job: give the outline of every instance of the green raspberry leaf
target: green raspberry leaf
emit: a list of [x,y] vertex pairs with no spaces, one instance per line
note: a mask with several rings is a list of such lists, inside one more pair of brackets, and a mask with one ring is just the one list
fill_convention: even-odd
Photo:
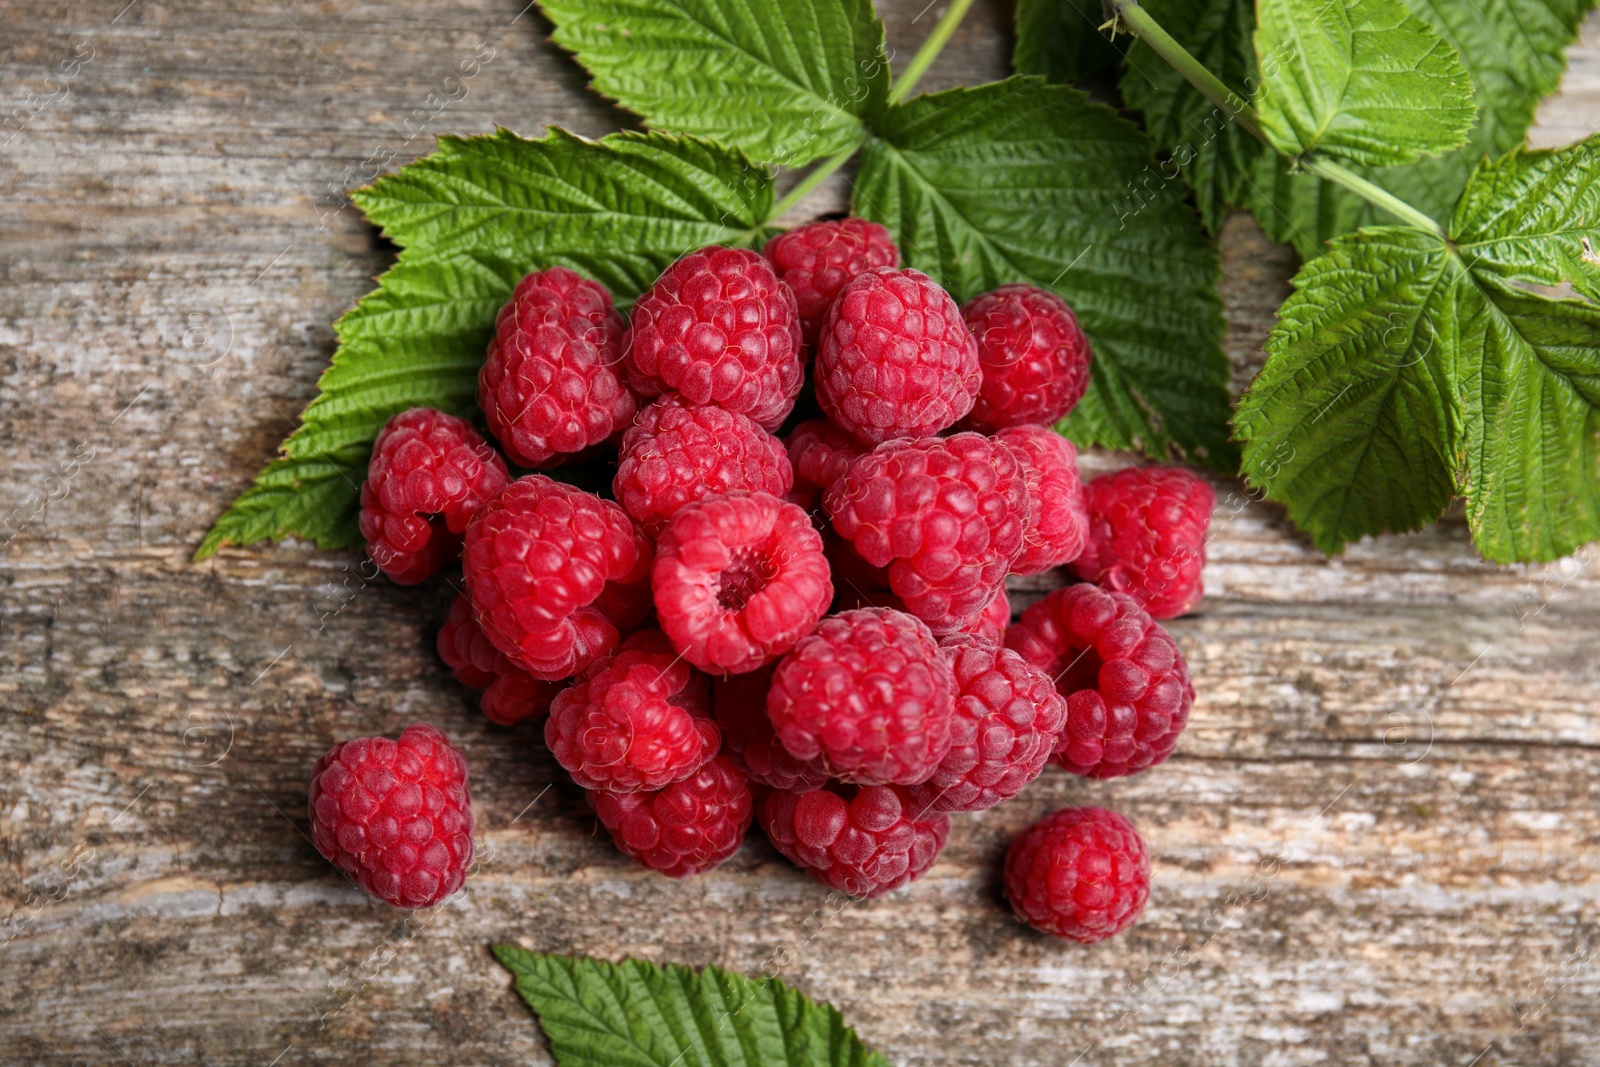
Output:
[[1054,290],[1072,305],[1094,348],[1091,390],[1060,428],[1079,443],[1138,448],[1163,458],[1176,454],[1230,469],[1237,455],[1227,433],[1227,363],[1220,346],[1223,323],[1215,286],[1219,271],[1216,246],[1205,238],[1176,181],[1164,180],[1153,159],[1151,142],[1131,124],[1077,91],[1025,77],[925,96],[888,109],[864,149],[855,195],[855,212],[885,224],[898,238],[907,265],[928,273],[962,301],[1005,283],[1027,282]]
[[554,128],[544,139],[527,140],[505,131],[480,138],[441,138],[440,149],[358,194],[357,201],[405,250],[377,287],[334,325],[340,344],[313,400],[277,458],[219,520],[195,554],[203,559],[222,547],[298,535],[328,549],[360,547],[356,516],[372,440],[390,416],[414,406],[431,406],[462,415],[472,412],[478,373],[497,313],[525,272],[560,265],[602,281],[624,305],[650,284],[661,269],[687,250],[714,243],[749,244],[761,239],[772,202],[772,179],[739,152],[697,139],[625,132],[591,142]]
[[793,167],[858,144],[865,133],[865,122],[883,108],[890,82],[883,27],[869,0],[540,0],[540,7],[557,28],[553,40],[571,52],[593,77],[592,88],[641,116],[649,126],[732,141],[760,160]]
[[516,990],[537,1014],[559,1067],[889,1067],[883,1057],[867,1048],[832,1006],[815,1002],[774,978],[754,980],[710,966],[698,972],[679,965],[661,966],[633,958],[618,963],[537,953],[499,944],[492,951],[515,977]]
[[1039,75],[1057,83],[1076,83],[1112,70],[1122,57],[1123,49],[1098,28],[1105,20],[1101,0],[1017,0],[1015,14],[1016,41],[1013,54],[1013,66],[1018,74]]
[[1425,22],[1410,15],[1401,0],[1259,0],[1256,46],[1263,77],[1255,105],[1265,132],[1275,147],[1289,157],[1319,151],[1369,165],[1391,166],[1447,151],[1465,143],[1474,115],[1472,82],[1456,50]]

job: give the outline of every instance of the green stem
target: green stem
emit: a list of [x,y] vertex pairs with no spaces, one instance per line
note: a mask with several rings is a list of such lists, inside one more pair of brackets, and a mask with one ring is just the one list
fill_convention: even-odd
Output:
[[853,145],[818,164],[810,171],[775,204],[768,218],[777,219],[794,207],[822,182],[852,158],[860,146]]
[[[1200,92],[1222,109],[1248,133],[1278,151],[1265,134],[1253,109],[1164,30],[1136,0],[1109,0],[1113,21],[1138,37]],[[1336,162],[1315,152],[1297,158],[1305,170],[1346,189],[1411,226],[1448,241],[1448,234],[1440,224],[1423,212]]]
[[953,0],[900,77],[895,80],[888,95],[888,102],[892,104],[900,102],[906,97],[946,44],[972,4],[974,0]]

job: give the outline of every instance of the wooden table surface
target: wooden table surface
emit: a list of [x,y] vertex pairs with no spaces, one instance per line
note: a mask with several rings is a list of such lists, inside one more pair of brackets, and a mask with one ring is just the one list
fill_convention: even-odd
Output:
[[[334,348],[329,323],[367,289],[391,255],[344,199],[375,152],[421,156],[437,134],[560,124],[596,136],[626,121],[593,97],[524,0],[393,0],[356,3],[13,0],[0,6],[1,111],[44,100],[0,150],[0,511],[11,513],[0,568],[0,956],[0,1063],[59,1064],[548,1063],[541,1035],[486,946],[502,939],[545,950],[756,969],[782,953],[784,979],[836,1005],[896,1065],[1600,1063],[1600,761],[1600,569],[1591,552],[1546,568],[1494,568],[1477,559],[1459,515],[1422,534],[1368,541],[1331,561],[1224,480],[1201,610],[1172,626],[1190,661],[1199,698],[1176,757],[1136,779],[1095,784],[1051,770],[1012,804],[957,819],[941,862],[911,888],[867,905],[841,905],[755,838],[723,870],[683,885],[638,870],[611,848],[530,730],[488,726],[430,651],[445,597],[361,580],[356,557],[291,543],[229,550],[200,565],[189,554],[292,426]],[[417,719],[442,724],[469,757],[485,861],[468,891],[418,924],[360,894],[312,850],[303,806],[309,766],[335,739],[396,730]],[[1140,825],[1153,852],[1153,896],[1144,920],[1126,936],[1092,948],[1049,942],[1006,917],[996,867],[1010,834],[1068,801],[1111,805]],[[1230,354],[1247,376],[1294,262],[1239,217],[1224,234]],[[1600,16],[1573,52],[1565,92],[1542,108],[1536,143],[1563,144],[1600,128]],[[1009,46],[1005,8],[977,7],[926,81],[933,89],[999,76]],[[450,71],[487,47],[493,57],[419,133],[399,132]],[[919,0],[880,3],[902,62],[934,22]],[[818,211],[843,205],[842,176],[813,197]],[[46,81],[76,57],[75,77]]]

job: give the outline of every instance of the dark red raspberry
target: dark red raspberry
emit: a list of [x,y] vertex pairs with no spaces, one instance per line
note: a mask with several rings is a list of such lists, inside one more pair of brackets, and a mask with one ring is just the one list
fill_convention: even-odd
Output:
[[959,631],[989,606],[1024,545],[1024,532],[1030,517],[1023,463],[1014,449],[976,433],[960,433],[950,437],[890,442],[855,461],[824,498],[835,528],[869,565],[888,568],[890,588],[939,635]]
[[954,685],[948,664],[926,626],[911,615],[890,609],[864,608],[828,617],[778,664],[768,696],[767,711],[784,748],[800,760],[820,759],[832,776],[862,784],[911,784],[925,780],[949,751]]
[[779,741],[767,713],[767,697],[771,684],[773,667],[763,667],[753,672],[715,679],[711,688],[714,714],[723,734],[724,752],[751,780],[768,787],[803,791],[821,787],[829,776],[820,760],[800,760],[791,755]]
[[934,864],[948,837],[949,821],[945,814],[922,812],[898,788],[887,786],[854,786],[836,784],[805,792],[774,790],[758,804],[758,819],[774,848],[821,883],[858,899],[875,897],[894,890],[921,876]]
[[490,721],[502,726],[512,726],[525,719],[547,715],[555,697],[567,686],[565,682],[541,681],[522,671],[515,671],[496,677],[479,696],[480,709]]
[[1066,808],[1046,816],[1016,836],[1009,847],[1004,872],[1005,894],[1019,918],[1035,928],[1052,935],[1085,944],[1105,940],[1131,925],[1141,914],[1149,897],[1149,859],[1145,844],[1127,819],[1103,808]]
[[458,556],[462,534],[474,514],[510,480],[504,461],[465,420],[428,408],[413,408],[393,416],[378,433],[362,490],[359,524],[371,560],[390,578],[400,584],[419,584]]
[[554,696],[563,686],[558,683],[541,681],[530,676],[496,648],[478,624],[465,594],[456,597],[437,639],[437,651],[457,680],[469,688],[481,690],[480,705],[487,718],[500,725],[509,726],[525,718],[546,713]]
[[516,480],[482,510],[467,531],[463,555],[464,580],[480,626],[494,646],[535,677],[551,681],[575,675],[615,647],[621,630],[638,621],[640,603],[648,595],[643,586],[648,582],[651,544],[616,504],[537,474]]
[[1012,565],[1012,572],[1025,575],[1036,574],[1076,559],[1083,551],[1087,536],[1088,518],[1078,471],[1074,445],[1058,433],[1044,426],[1026,425],[1002,429],[994,436],[1019,452],[1023,457],[1030,512],[1022,553]]
[[622,380],[622,338],[625,326],[606,287],[559,266],[524,276],[498,317],[496,332],[479,375],[478,400],[491,430],[513,462],[525,467],[548,466],[604,442],[627,426],[636,411],[636,400]]
[[982,811],[1016,795],[1025,785],[1037,778],[1055,747],[1066,718],[1066,702],[1056,690],[1052,678],[1026,662],[1017,652],[988,644],[973,635],[955,635],[940,642],[951,665],[957,692],[952,721],[952,748],[928,781],[908,788],[906,793],[919,808],[948,812]]
[[1024,284],[1012,284],[974,298],[961,309],[964,320],[976,338],[982,369],[982,385],[965,425],[988,433],[1003,427],[1034,423],[1051,425],[1069,413],[1086,392],[1090,381],[1091,348],[1070,307],[1052,292]]
[[658,622],[685,659],[704,670],[718,675],[751,671],[785,653],[814,628],[829,606],[833,590],[821,540],[804,509],[766,493],[740,493],[707,497],[678,511],[660,537],[651,575]]
[[783,498],[794,484],[792,466],[782,443],[748,417],[716,407],[687,407],[678,397],[664,397],[645,408],[624,435],[613,490],[618,503],[654,538],[678,509],[708,495],[736,490],[762,491]]
[[805,344],[814,347],[820,326],[832,302],[847,283],[868,269],[898,266],[899,251],[885,226],[860,218],[853,217],[799,225],[769,240],[763,253],[773,265],[776,273],[795,293]]
[[794,500],[804,507],[811,508],[845,471],[853,460],[868,450],[850,434],[826,419],[819,418],[801,422],[791,431],[786,443],[794,474]]
[[1089,535],[1085,549],[1071,567],[1079,576],[1109,589],[1134,596],[1157,619],[1173,619],[1191,610],[1203,595],[1202,577],[1209,526],[1215,499],[1213,489],[1195,473],[1184,467],[1154,466],[1128,468],[1092,479],[1083,489],[1089,513]]
[[644,397],[675,391],[697,406],[711,404],[747,415],[767,429],[776,429],[792,408],[803,381],[800,328],[793,292],[777,278],[769,263],[754,251],[711,246],[683,257],[667,268],[649,291],[636,302],[624,346],[630,383]]
[[588,799],[620,851],[646,867],[677,879],[704,873],[722,864],[737,851],[753,818],[753,800],[744,776],[729,758],[720,757],[710,761],[692,775],[656,791],[621,793],[589,790]]
[[1101,779],[1141,772],[1163,761],[1171,754],[1188,719],[1194,696],[1185,659],[1166,630],[1129,596],[1107,592],[1093,585],[1080,584],[1056,590],[1029,607],[1007,632],[1006,644],[1055,680],[1058,690],[1067,698],[1068,718],[1053,760],[1074,773]]
[[460,889],[474,857],[473,824],[466,762],[437,728],[419,723],[406,728],[397,740],[377,736],[336,743],[314,766],[308,791],[313,842],[320,853],[352,878],[365,891],[397,907],[412,909],[434,906]]
[[819,403],[836,424],[872,445],[902,437],[923,437],[943,431],[968,413],[978,392],[980,377],[976,341],[966,327],[954,300],[936,283],[919,271],[878,268],[856,277],[841,291],[823,323],[817,347],[815,381]]
[[613,654],[595,663],[574,684],[556,696],[545,726],[545,740],[552,754],[581,787],[625,793],[656,790],[694,774],[717,754],[721,739],[719,730],[709,715],[709,680],[680,659],[660,632],[646,629],[628,637]]

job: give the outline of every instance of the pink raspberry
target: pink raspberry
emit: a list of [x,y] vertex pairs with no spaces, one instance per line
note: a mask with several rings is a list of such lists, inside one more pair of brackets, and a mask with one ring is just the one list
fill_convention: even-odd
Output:
[[1055,680],[1058,690],[1067,698],[1068,718],[1053,760],[1071,772],[1101,779],[1141,772],[1163,761],[1171,754],[1188,719],[1194,696],[1185,660],[1167,631],[1130,597],[1082,584],[1058,589],[1029,607],[1007,632],[1006,644]]
[[1149,897],[1149,858],[1144,842],[1126,818],[1102,808],[1067,808],[1046,816],[1016,836],[1008,849],[1004,872],[1004,891],[1017,916],[1034,928],[1061,938],[1085,944],[1106,940],[1132,924],[1142,913]]
[[1189,612],[1203,595],[1202,577],[1209,526],[1215,499],[1211,486],[1187,468],[1170,466],[1130,467],[1092,479],[1083,489],[1089,514],[1089,535],[1085,549],[1071,567],[1076,574],[1105,588],[1134,596],[1157,619],[1171,619]]
[[794,497],[801,506],[811,508],[845,471],[852,462],[866,451],[865,447],[850,434],[825,419],[819,418],[804,421],[794,427],[787,440],[787,451],[794,471]]
[[1052,292],[1024,284],[1011,284],[972,299],[962,309],[963,318],[977,340],[982,372],[981,389],[965,425],[986,432],[1023,423],[1053,424],[1071,411],[1085,393],[1090,382],[1091,348],[1070,307]]
[[459,594],[452,603],[446,622],[437,636],[437,651],[458,682],[472,689],[481,690],[480,705],[486,717],[499,725],[510,726],[523,719],[546,713],[554,696],[563,685],[534,679],[497,649],[483,632],[474,616],[469,598]]
[[888,568],[890,588],[938,635],[959,631],[989,606],[1024,545],[1024,534],[1030,515],[1023,464],[1016,450],[976,433],[959,433],[951,437],[889,442],[857,460],[827,493],[824,503],[835,528],[869,565]]
[[1030,507],[1029,523],[1024,536],[1024,550],[1011,567],[1015,573],[1026,575],[1036,574],[1076,559],[1084,549],[1088,527],[1088,517],[1076,462],[1076,451],[1071,442],[1049,428],[1035,425],[1002,428],[995,436],[1022,455]]
[[753,816],[753,800],[744,776],[728,758],[715,758],[688,777],[651,792],[616,793],[590,790],[588,799],[620,850],[643,866],[677,879],[704,873],[722,864],[737,851]]
[[479,376],[478,400],[491,430],[514,462],[523,467],[549,466],[606,441],[629,424],[637,403],[621,377],[623,322],[606,287],[560,266],[526,275],[498,315],[495,333]]
[[922,812],[898,788],[886,786],[855,786],[835,784],[805,792],[774,790],[758,804],[758,818],[773,847],[818,881],[855,898],[873,898],[898,888],[921,876],[934,864],[948,837],[949,821],[945,814]]
[[653,286],[634,306],[630,331],[624,341],[629,381],[640,395],[653,397],[672,390],[696,405],[714,405],[747,415],[766,429],[776,429],[791,410],[803,382],[800,327],[793,292],[777,278],[768,262],[754,251],[711,246],[686,255],[667,268]]
[[371,560],[398,584],[417,584],[427,579],[459,555],[462,533],[475,513],[510,481],[505,462],[465,420],[428,408],[413,408],[393,416],[378,433],[362,490],[359,523]]
[[738,493],[710,496],[677,511],[659,539],[651,580],[659,623],[686,660],[716,675],[751,671],[785,653],[816,626],[832,599],[832,585],[820,538],[805,511],[768,493]]
[[761,491],[783,498],[794,484],[792,466],[782,443],[748,417],[716,407],[688,407],[677,397],[667,396],[646,407],[624,435],[613,490],[618,503],[655,538],[678,509],[708,495],[737,490]]
[[876,223],[855,217],[799,225],[769,240],[763,254],[772,263],[778,277],[791,287],[796,298],[805,344],[814,347],[822,321],[833,301],[848,282],[871,268],[898,266],[899,251],[887,229]]
[[593,664],[576,683],[556,696],[544,728],[547,747],[578,784],[586,789],[626,792],[654,791],[693,775],[717,754],[721,733],[709,715],[709,680],[682,661],[659,631],[644,630],[631,635],[611,655]]
[[517,665],[539,679],[552,681],[575,675],[616,646],[620,630],[637,621],[651,564],[651,544],[617,505],[539,474],[517,479],[482,509],[466,533],[463,560],[464,581],[479,623],[489,640]]
[[713,713],[723,734],[724,752],[752,781],[772,788],[804,791],[821,787],[829,777],[820,760],[800,760],[789,754],[778,739],[766,710],[773,669],[770,665],[748,673],[715,679],[712,688]]
[[818,401],[831,420],[865,442],[875,444],[897,438],[930,436],[953,425],[970,411],[980,386],[977,344],[950,295],[924,274],[910,269],[874,268],[848,283],[831,307],[821,327],[816,356],[815,381]]
[[308,804],[315,848],[367,892],[399,908],[429,908],[460,890],[473,859],[473,822],[466,762],[437,728],[419,723],[405,729],[397,741],[382,737],[360,738],[336,744],[316,762],[311,775]]
[[888,609],[865,608],[826,618],[779,663],[768,695],[767,710],[783,747],[804,762],[820,758],[832,776],[864,784],[911,784],[928,779],[949,750],[954,685],[950,669],[928,627],[909,614]]
[[945,638],[940,643],[951,665],[957,692],[952,721],[952,747],[930,779],[907,789],[907,794],[918,807],[945,812],[982,811],[1016,795],[1025,785],[1037,778],[1055,747],[1066,718],[1066,702],[1056,690],[1052,679],[1013,651],[987,644],[970,634]]

